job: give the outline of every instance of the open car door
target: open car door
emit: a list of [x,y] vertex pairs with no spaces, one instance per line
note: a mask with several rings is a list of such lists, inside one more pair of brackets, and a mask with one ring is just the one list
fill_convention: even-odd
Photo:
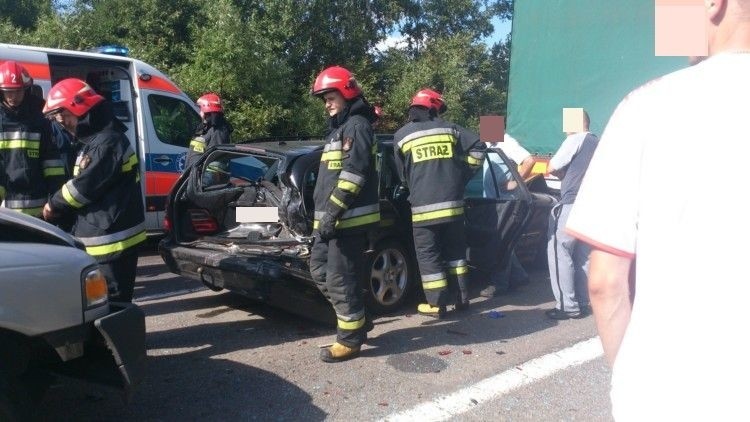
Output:
[[472,269],[472,274],[479,279],[486,280],[489,273],[504,267],[517,240],[524,229],[533,208],[533,198],[517,171],[516,166],[499,149],[488,149],[483,166],[467,184],[465,194],[465,204],[467,251],[467,258]]

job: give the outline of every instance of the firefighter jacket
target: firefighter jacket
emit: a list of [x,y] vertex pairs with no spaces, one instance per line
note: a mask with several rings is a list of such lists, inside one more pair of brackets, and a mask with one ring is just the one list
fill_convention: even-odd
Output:
[[186,159],[186,168],[194,164],[202,155],[206,150],[213,146],[230,143],[230,135],[232,128],[221,113],[209,113],[205,122],[201,123],[196,132],[195,136],[190,142]]
[[134,247],[146,239],[144,216],[140,179],[140,170],[137,157],[123,131],[120,122],[112,120],[100,130],[90,135],[80,137],[82,146],[73,169],[73,178],[67,181],[53,197],[50,203],[53,213],[74,214],[78,216],[72,233],[83,242],[87,252],[100,262],[104,262],[117,258],[125,251]]
[[408,186],[412,215],[412,224],[417,227],[443,223],[463,218],[465,185],[477,170],[482,167],[485,147],[476,134],[466,129],[436,117],[411,121],[397,131],[394,137],[394,153],[397,170],[402,180]]
[[1,178],[5,185],[5,206],[30,215],[41,216],[42,210],[50,195],[60,188],[65,180],[64,165],[52,139],[50,123],[41,113],[41,108],[37,108],[28,94],[21,106],[13,110],[0,105],[0,154],[5,173]]
[[343,116],[336,116],[343,119],[342,124],[333,126],[323,150],[314,193],[315,215],[313,228],[317,229],[320,221],[327,212],[336,220],[335,227],[337,233],[359,231],[379,223],[380,217],[378,191],[378,180],[375,164],[377,149],[371,124],[374,114],[371,107],[359,97],[350,106]]

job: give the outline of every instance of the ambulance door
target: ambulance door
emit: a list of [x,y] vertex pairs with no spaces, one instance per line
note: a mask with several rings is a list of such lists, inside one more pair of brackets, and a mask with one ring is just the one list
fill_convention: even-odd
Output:
[[486,153],[484,165],[466,185],[465,196],[465,222],[467,246],[467,258],[472,269],[472,277],[486,281],[491,273],[503,267],[529,218],[533,205],[533,198],[508,158],[500,150],[490,149]]
[[[175,182],[184,170],[187,148],[200,121],[196,107],[192,100],[179,90],[146,89],[141,86],[138,93],[139,116],[141,120],[140,133],[145,152],[144,179],[147,229],[152,230],[161,230],[166,199]],[[139,85],[144,85],[141,79]]]

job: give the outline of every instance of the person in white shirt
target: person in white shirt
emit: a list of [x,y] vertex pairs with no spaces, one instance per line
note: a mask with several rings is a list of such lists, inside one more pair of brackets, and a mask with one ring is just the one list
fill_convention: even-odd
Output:
[[[494,297],[504,294],[528,283],[530,278],[516,256],[515,251],[511,251],[508,263],[501,268],[494,270],[489,276],[488,286],[479,293],[484,297]],[[518,141],[506,132],[502,141],[486,142],[487,148],[499,148],[511,160],[518,166],[518,172],[522,180],[526,180],[531,173],[534,163],[534,159],[530,152],[523,147]],[[499,155],[490,153],[484,163],[484,197],[495,197],[493,175],[497,178],[509,174],[505,165],[500,159]],[[505,186],[508,191],[513,190],[515,181],[509,180]],[[494,172],[490,172],[490,166],[495,166]]]
[[[589,286],[591,303],[606,357],[613,366],[611,398],[615,420],[750,420],[745,384],[750,376],[747,347],[750,314],[746,308],[750,292],[750,280],[747,274],[747,240],[750,236],[746,208],[734,201],[744,193],[740,183],[748,176],[744,162],[750,154],[750,122],[747,103],[750,98],[750,0],[709,0],[699,6],[705,7],[705,22],[696,31],[707,30],[709,57],[696,65],[662,77],[633,91],[622,101],[609,121],[567,224],[568,233],[592,245]],[[718,150],[739,158],[738,165],[723,167],[720,179],[708,171]],[[684,179],[670,180],[669,163],[678,163]]]

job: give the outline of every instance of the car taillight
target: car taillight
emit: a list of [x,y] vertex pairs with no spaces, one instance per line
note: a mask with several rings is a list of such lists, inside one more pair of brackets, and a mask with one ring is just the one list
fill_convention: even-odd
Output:
[[89,308],[101,305],[107,302],[108,298],[108,290],[106,278],[100,269],[96,268],[85,273],[84,280],[84,291],[86,303],[86,308]]
[[163,230],[167,233],[171,232],[172,228],[172,223],[170,217],[167,215],[165,215],[162,226]]
[[206,210],[200,209],[192,209],[188,211],[192,227],[195,232],[199,234],[211,234],[217,232],[219,228],[218,224],[214,218]]

